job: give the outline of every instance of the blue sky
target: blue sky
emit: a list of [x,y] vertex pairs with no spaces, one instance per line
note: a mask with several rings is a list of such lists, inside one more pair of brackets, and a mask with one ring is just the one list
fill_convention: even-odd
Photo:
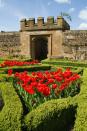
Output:
[[70,23],[71,29],[75,29],[79,30],[83,29],[86,30],[87,28],[87,0],[0,0],[0,32],[1,30],[8,31],[18,31],[20,28],[20,20],[23,18],[27,18],[27,19],[31,17],[35,17],[37,19],[38,16],[43,16],[45,19],[45,21],[48,16],[54,16],[55,20],[59,14],[60,16],[60,12],[65,12],[69,14],[72,18],[72,22],[68,21],[69,25]]

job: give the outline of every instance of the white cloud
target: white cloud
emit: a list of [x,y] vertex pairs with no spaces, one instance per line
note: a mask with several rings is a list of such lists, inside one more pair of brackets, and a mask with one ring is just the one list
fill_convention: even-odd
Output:
[[86,8],[82,10],[79,12],[79,16],[78,17],[83,20],[87,20],[87,6]]
[[54,1],[59,3],[62,4],[68,3],[69,5],[71,2],[71,0],[54,0]]
[[84,22],[80,24],[78,28],[78,29],[85,30],[87,29],[87,23],[84,23]]
[[71,13],[75,11],[75,8],[70,8],[69,11],[69,13]]

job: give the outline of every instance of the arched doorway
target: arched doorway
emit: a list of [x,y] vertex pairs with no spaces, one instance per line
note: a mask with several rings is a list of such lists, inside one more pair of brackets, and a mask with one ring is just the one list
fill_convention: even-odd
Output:
[[39,36],[35,36],[37,37],[33,37],[31,44],[31,53],[32,59],[42,60],[47,58],[48,50],[48,38],[47,37]]

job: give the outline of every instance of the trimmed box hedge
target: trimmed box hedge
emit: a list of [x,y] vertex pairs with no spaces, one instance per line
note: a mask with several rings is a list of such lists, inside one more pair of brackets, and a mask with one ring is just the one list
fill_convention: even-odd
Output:
[[2,82],[0,84],[0,88],[2,92],[2,96],[4,101],[4,105],[1,111],[0,112],[0,131],[21,131],[21,120],[23,112],[23,110],[21,102],[13,87],[12,83]]
[[2,97],[2,93],[0,89],[0,109],[1,111],[4,105],[4,102]]
[[76,108],[77,104],[75,102],[77,101],[70,102],[72,101],[71,99],[73,98],[67,98],[63,99],[59,99],[53,100],[48,101],[43,104],[39,106],[34,110],[29,113],[25,118],[25,124],[27,128],[28,131],[65,131],[69,130],[73,126],[75,118]]
[[78,96],[78,105],[76,119],[74,129],[74,131],[87,131],[87,67],[85,70],[84,68],[83,77],[83,82],[81,86],[81,90],[79,95]]
[[72,131],[87,131],[87,69],[84,69],[82,78],[83,82],[81,86],[81,90],[79,94],[74,97],[70,97],[61,99],[57,99],[48,101],[41,105],[36,108],[26,115],[24,120],[23,118],[24,116],[22,116],[23,112],[22,104],[13,87],[12,83],[5,82],[1,82],[0,84],[0,88],[2,92],[2,96],[4,100],[4,105],[1,111],[0,112],[0,131],[23,131],[21,130],[25,129],[25,131],[65,131],[72,129],[74,130]]
[[[25,118],[25,124],[28,129],[28,131],[41,131],[39,130],[47,131],[51,130],[51,131],[55,130],[54,131],[58,130],[59,131],[66,131],[68,126],[71,125],[70,123],[76,124],[72,126],[73,130],[74,131],[87,131],[87,69],[84,69],[83,76],[83,82],[81,86],[81,90],[79,94],[74,97],[70,98],[54,100],[49,101],[41,105],[37,108],[29,113]],[[70,119],[68,119],[68,116],[70,116]],[[73,112],[73,115],[71,115],[72,113],[70,112]],[[75,116],[76,120],[74,118]],[[69,109],[69,113],[68,111]],[[62,127],[61,125],[62,123]]]
[[44,64],[49,64],[56,65],[60,65],[62,67],[63,66],[65,66],[74,67],[72,66],[77,67],[87,67],[87,61],[86,63],[80,62],[71,61],[67,61],[53,60],[42,60],[44,61],[40,61]]
[[49,65],[42,64],[44,65],[40,64],[42,65],[38,65],[28,66],[19,66],[21,67],[17,66],[9,67],[0,68],[0,71],[4,71],[6,74],[8,70],[11,69],[14,71],[12,72],[20,72],[25,71],[25,70],[30,72],[35,71],[46,70],[50,70],[51,68],[51,66]]

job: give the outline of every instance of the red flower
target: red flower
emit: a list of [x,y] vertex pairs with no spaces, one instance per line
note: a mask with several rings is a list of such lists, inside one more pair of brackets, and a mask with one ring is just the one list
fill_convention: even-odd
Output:
[[62,83],[62,85],[58,88],[62,91],[67,88],[68,84],[69,83]]
[[3,61],[5,62],[1,64],[1,67],[14,66],[18,66],[31,65],[38,64],[38,61],[25,62],[13,60],[14,61],[9,60],[5,60],[7,61]]
[[28,93],[32,95],[36,93],[35,92],[32,86],[26,86],[25,89]]
[[13,72],[13,70],[11,69],[8,70],[8,75],[11,76]]
[[52,87],[54,89],[56,89],[58,87],[57,84],[53,84]]
[[65,78],[70,78],[68,77],[72,76],[72,72],[68,67],[64,73],[63,74],[64,79]]
[[44,87],[42,94],[43,93],[44,96],[49,96],[50,94],[50,88],[46,86],[45,85],[45,89]]

